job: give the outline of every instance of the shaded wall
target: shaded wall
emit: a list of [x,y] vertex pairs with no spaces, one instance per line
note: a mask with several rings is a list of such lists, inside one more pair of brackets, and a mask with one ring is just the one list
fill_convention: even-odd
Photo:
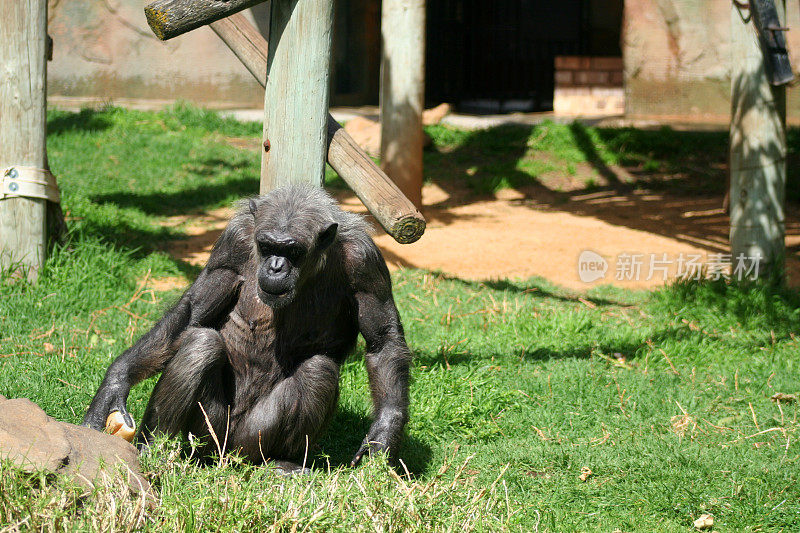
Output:
[[[154,37],[146,22],[143,7],[152,0],[49,0],[49,32],[54,40],[54,56],[48,67],[48,90],[50,95],[59,96],[158,99],[185,99],[214,107],[262,107],[263,90],[244,67],[207,26],[165,42]],[[332,103],[365,103],[373,93],[377,95],[379,33],[378,28],[379,6],[374,0],[338,0],[334,36],[332,94]],[[265,36],[269,34],[269,3],[263,3],[243,12]]]
[[[207,27],[166,42],[158,41],[149,30],[142,9],[148,0],[50,0],[50,33],[54,40],[54,60],[49,63],[48,82],[50,95],[120,98],[187,99],[206,105],[237,107],[261,107],[264,93],[240,63]],[[729,113],[730,0],[625,0],[622,45],[625,67],[626,110],[629,114],[726,119]],[[353,104],[373,102],[377,91],[379,3],[374,0],[339,0],[337,4],[332,103]],[[609,2],[605,11],[599,9],[600,0],[591,0],[591,46],[613,48],[616,11],[620,0]],[[787,0],[790,51],[795,69],[800,69],[800,0]],[[268,27],[267,3],[244,12],[262,31]],[[789,118],[800,118],[800,88],[790,89],[787,100]],[[444,95],[436,95],[435,100],[446,99]],[[457,62],[444,62],[452,68]],[[474,70],[465,65],[465,73]]]
[[[633,115],[657,115],[683,117],[726,119],[730,111],[730,32],[731,0],[625,0],[622,43],[624,63],[626,98],[626,113]],[[800,67],[800,0],[787,0],[787,25],[793,29],[787,33],[792,63],[796,73]],[[791,117],[800,117],[800,90],[790,88],[787,95],[787,114]]]
[[202,28],[164,43],[155,38],[146,23],[143,11],[146,0],[50,0],[49,32],[55,42],[53,58],[48,67],[48,90],[50,95],[172,99],[182,98],[207,103],[224,103],[257,107],[263,105],[263,91],[248,72],[209,28]]

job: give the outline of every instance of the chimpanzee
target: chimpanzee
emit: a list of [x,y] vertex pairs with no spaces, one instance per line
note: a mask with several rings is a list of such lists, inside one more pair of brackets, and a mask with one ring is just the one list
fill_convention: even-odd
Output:
[[221,442],[255,463],[270,459],[285,473],[297,472],[306,452],[330,420],[338,400],[339,366],[354,347],[359,331],[366,341],[366,363],[374,408],[374,421],[351,463],[355,466],[365,454],[381,451],[395,454],[407,419],[410,354],[392,292],[390,276],[383,257],[368,234],[368,225],[357,215],[345,212],[319,187],[291,185],[244,202],[214,246],[206,266],[172,309],[148,332],[111,364],[84,418],[84,424],[102,431],[109,413],[119,410],[130,426],[134,424],[125,404],[131,387],[154,374],[162,372],[148,403],[136,441],[146,447],[156,433],[203,437],[205,442],[200,452],[207,457],[214,449],[209,426]]

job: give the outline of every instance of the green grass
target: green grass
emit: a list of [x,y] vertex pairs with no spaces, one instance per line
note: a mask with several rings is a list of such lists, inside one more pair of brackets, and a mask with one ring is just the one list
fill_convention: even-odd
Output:
[[[636,187],[687,195],[724,195],[728,154],[728,133],[718,131],[677,131],[667,126],[652,130],[589,127],[580,123],[562,124],[546,121],[536,126],[507,125],[483,130],[461,131],[446,125],[428,126],[427,131],[432,138],[435,149],[426,152],[426,177],[440,184],[454,180],[466,182],[475,192],[486,193],[501,189],[538,185],[560,192],[561,175],[574,176],[572,188],[593,190],[600,182],[608,188],[625,188]],[[800,127],[788,129],[787,199],[796,201],[800,199]]]
[[[701,513],[713,513],[716,531],[800,530],[800,447],[798,443],[798,404],[771,402],[772,394],[800,392],[800,293],[764,285],[679,284],[653,294],[602,287],[580,296],[540,280],[469,282],[411,269],[394,275],[396,297],[414,354],[411,416],[402,457],[407,470],[392,471],[378,459],[354,470],[345,466],[369,425],[369,393],[361,346],[342,368],[340,408],[328,432],[309,456],[317,467],[311,476],[286,479],[265,468],[247,466],[233,457],[207,467],[181,456],[176,443],[164,443],[144,459],[145,474],[157,490],[159,506],[145,509],[119,485],[107,484],[88,494],[63,479],[24,473],[0,462],[0,528],[79,530],[142,528],[152,530],[361,530],[686,531]],[[159,226],[168,216],[220,207],[257,190],[258,153],[231,147],[225,137],[258,138],[260,128],[183,106],[157,114],[108,109],[101,112],[50,113],[50,160],[61,185],[70,228],[67,240],[53,250],[36,286],[4,278],[0,284],[0,395],[30,398],[59,420],[79,422],[108,364],[155,321],[178,294],[142,290],[142,279],[197,273],[158,250],[163,240],[182,236],[179,229]],[[433,180],[450,165],[490,159],[498,175],[516,168],[532,137],[504,129],[490,133],[470,133],[439,127],[432,129],[437,151],[427,153]],[[554,166],[580,163],[585,155],[569,126],[546,125],[551,133],[532,136]],[[603,162],[644,151],[630,139],[649,136],[629,130],[588,130],[587,136]],[[140,418],[154,381],[150,380],[133,390],[128,407]],[[578,479],[583,466],[594,472],[585,482]]]

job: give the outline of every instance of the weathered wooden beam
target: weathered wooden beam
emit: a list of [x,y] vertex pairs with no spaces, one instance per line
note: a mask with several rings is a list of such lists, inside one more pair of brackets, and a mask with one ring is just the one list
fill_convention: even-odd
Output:
[[157,0],[147,5],[144,9],[147,21],[155,35],[162,40],[167,40],[229,16],[267,0]]
[[[424,232],[426,224],[425,219],[412,203],[336,121],[332,116],[328,115],[327,120],[328,135],[327,158],[330,165],[351,188],[384,229],[397,241],[404,244],[417,241]],[[209,25],[234,53],[262,86],[266,85],[268,43],[257,29],[240,13]]]
[[333,6],[331,0],[270,0],[270,35],[275,37],[269,41],[263,124],[263,144],[260,192],[264,194],[280,186],[292,183],[308,183],[322,187],[325,171],[327,140],[327,118],[329,105],[331,48],[332,44]]
[[380,104],[381,138],[381,160],[383,169],[415,205],[421,206],[421,192],[423,180],[423,143],[422,114],[424,107],[425,63],[425,0],[383,0],[381,29],[383,46],[381,73]]
[[[0,63],[4,72],[0,78],[0,173],[7,169],[10,178],[22,175],[15,167],[47,168],[45,137],[46,112],[47,4],[47,0],[16,0],[12,2],[4,2],[0,11]],[[26,270],[31,281],[35,280],[46,256],[46,225],[47,199],[26,197],[8,197],[0,200],[0,267],[19,266]],[[9,191],[21,190],[18,184],[9,184]]]
[[[760,255],[759,275],[783,274],[785,250],[785,211],[786,165],[787,146],[785,118],[786,108],[786,95],[784,86],[774,86],[770,84],[755,29],[752,24],[747,24],[739,11],[740,7],[733,3],[731,16],[732,54],[730,146],[730,213],[731,223],[730,236],[733,267],[737,265],[739,256],[743,256],[748,267],[754,266],[749,259]],[[785,12],[784,3],[780,0],[775,2],[782,17]]]

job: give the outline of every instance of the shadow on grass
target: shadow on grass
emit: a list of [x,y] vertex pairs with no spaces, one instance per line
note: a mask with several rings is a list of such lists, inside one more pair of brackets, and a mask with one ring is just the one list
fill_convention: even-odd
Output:
[[[511,202],[541,210],[551,210],[598,218],[612,224],[664,236],[714,251],[726,251],[728,247],[729,220],[722,208],[727,185],[728,135],[726,131],[680,131],[665,127],[657,129],[617,128],[590,128],[578,122],[568,126],[566,136],[562,125],[545,123],[534,126],[508,125],[465,133],[452,130],[432,130],[442,151],[428,150],[425,155],[426,177],[448,193],[449,198],[426,209],[425,214],[430,220],[443,224],[453,223],[453,217],[442,208],[452,208],[484,200],[486,194],[503,187],[516,189],[522,197]],[[788,151],[787,200],[800,202],[800,128],[790,128],[787,133]],[[589,178],[585,183],[570,177],[565,165],[576,156],[581,158],[598,173],[600,184]],[[786,231],[791,236],[800,235],[800,223],[789,219]],[[619,163],[615,165],[606,162],[611,155]]]
[[[332,468],[344,466],[349,466],[354,455],[359,448],[371,425],[371,419],[344,408],[340,407],[317,446],[323,455],[317,457],[317,465],[329,463]],[[412,436],[406,435],[401,446],[399,456],[406,465],[412,475],[419,475],[425,472],[431,460],[432,450],[428,444]]]
[[[135,208],[149,215],[168,216],[180,213],[189,213],[219,205],[221,199],[230,198],[244,198],[258,194],[258,177],[243,176],[233,179],[229,179],[221,183],[211,183],[167,193],[159,192],[152,192],[140,194],[129,192],[118,192],[93,196],[91,200],[100,203],[112,203],[121,207]],[[230,164],[221,160],[214,159],[202,161],[198,166],[192,168],[192,172],[203,175],[212,176],[218,173],[214,169],[222,169],[240,172],[249,165],[245,163]]]
[[[628,306],[633,304],[629,301],[616,300],[597,295],[575,294],[568,290],[553,285],[543,278],[533,278],[522,281],[503,279],[477,281],[467,280],[441,272],[442,271],[428,271],[439,280],[458,283],[475,291],[485,288],[500,291],[506,291],[514,293],[528,294],[538,299],[551,299],[563,302],[579,303],[585,306],[587,302],[598,306]],[[616,289],[609,287],[612,291]]]
[[550,346],[532,346],[526,349],[516,348],[508,352],[468,353],[457,353],[445,355],[431,351],[425,352],[416,351],[415,356],[416,361],[422,366],[432,366],[437,365],[453,367],[461,365],[466,365],[480,361],[491,362],[511,358],[521,360],[542,362],[566,359],[586,359],[597,353],[603,354],[610,357],[621,356],[628,360],[634,359],[639,351],[645,346],[647,340],[651,339],[655,342],[659,340],[659,336],[648,336],[648,339],[639,339],[629,341],[587,342],[572,346],[567,349],[557,349]]
[[[116,192],[91,196],[90,201],[100,204],[112,204],[122,209],[132,209],[149,216],[164,217],[185,214],[190,219],[192,214],[226,204],[233,205],[235,200],[258,194],[258,179],[247,175],[248,163],[243,161],[232,162],[214,158],[187,163],[190,172],[211,178],[219,173],[233,173],[234,175],[221,182],[215,182],[210,179],[205,183],[192,187],[169,192]],[[151,223],[145,228],[128,223],[122,216],[84,221],[82,231],[102,236],[119,248],[131,251],[135,258],[141,258],[155,251],[160,251],[167,242],[178,241],[186,237],[181,231]],[[172,257],[177,268],[190,279],[194,279],[201,269],[181,259]]]
[[[661,359],[660,347],[684,343],[700,346],[712,341],[723,350],[761,349],[794,338],[800,330],[800,290],[785,287],[774,281],[734,282],[704,280],[700,281],[680,281],[653,293],[632,305],[605,299],[573,298],[544,290],[536,282],[518,284],[504,281],[496,282],[495,289],[504,290],[510,285],[518,290],[528,286],[534,287],[530,297],[561,302],[595,302],[597,313],[615,316],[625,308],[631,309],[634,317],[643,312],[637,323],[621,317],[618,324],[628,324],[621,331],[612,323],[600,322],[598,314],[587,317],[588,323],[580,322],[562,324],[563,340],[533,336],[530,345],[509,345],[507,350],[471,350],[467,347],[460,351],[457,347],[433,349],[415,348],[415,360],[419,366],[453,367],[481,362],[492,365],[495,360],[510,359],[545,361],[596,356],[631,361],[651,352]],[[476,289],[483,284],[448,278]],[[736,330],[749,332],[745,335],[729,335]]]
[[764,332],[769,332],[770,342],[793,338],[800,332],[800,290],[783,286],[778,280],[762,280],[755,282],[727,283],[723,280],[699,282],[678,282],[655,294],[654,301],[656,308],[665,309],[675,312],[689,313],[718,320],[730,320],[732,328],[742,326],[749,329],[760,329]]
[[465,184],[476,193],[485,194],[506,187],[521,187],[535,182],[528,173],[519,170],[518,164],[525,156],[528,150],[528,141],[538,126],[503,125],[496,127],[469,132],[466,137],[455,149],[439,152],[434,149],[425,151],[425,160],[426,176],[444,189],[457,201],[462,198],[461,185]]
[[[154,252],[162,251],[158,244],[170,241],[177,240],[182,237],[169,228],[157,227],[147,230],[138,227],[134,227],[122,220],[104,221],[88,220],[83,222],[79,231],[85,234],[97,236],[112,244],[115,248],[129,253],[131,257],[138,260],[143,259]],[[187,279],[194,280],[202,269],[185,261],[169,257],[175,266]]]
[[47,122],[47,132],[48,136],[57,136],[65,133],[74,131],[93,132],[101,131],[109,128],[113,126],[113,122],[107,112],[88,109],[84,109],[77,113],[55,110],[48,112],[49,116]]
[[585,126],[577,122],[573,122],[569,128],[576,145],[580,150],[584,154],[585,158],[606,181],[610,185],[617,189],[624,190],[630,190],[630,185],[621,182],[617,173],[606,164],[597,149],[594,142],[589,135]]

